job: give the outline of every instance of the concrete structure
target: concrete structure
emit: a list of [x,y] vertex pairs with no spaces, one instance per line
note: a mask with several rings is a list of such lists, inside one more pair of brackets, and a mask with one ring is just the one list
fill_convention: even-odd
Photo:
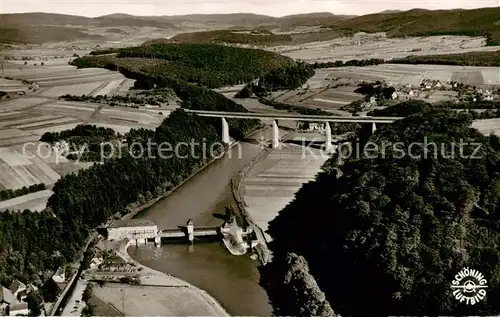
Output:
[[362,117],[358,116],[311,115],[306,115],[283,113],[279,113],[275,114],[271,113],[255,113],[208,111],[198,110],[182,109],[184,111],[197,114],[198,116],[207,117],[216,117],[228,119],[258,119],[263,120],[267,119],[280,120],[299,121],[322,122],[330,122],[345,123],[349,122],[353,123],[391,123],[403,118],[401,117],[376,117],[366,116]]
[[[194,225],[191,219],[189,219],[186,225],[187,234],[189,242],[192,243],[193,243],[194,239]],[[223,121],[225,121],[224,118]],[[227,126],[227,123],[226,124]]]
[[200,237],[217,236],[219,233],[219,227],[194,227],[192,220],[190,225],[189,221],[187,226],[183,228],[179,228],[163,229],[159,231],[159,237],[163,239],[171,239],[186,238],[189,242],[193,242],[195,237]]
[[[272,121],[273,132],[272,141],[272,148],[280,148],[280,143],[279,130],[277,120],[305,121],[314,122],[321,122],[328,123],[328,122],[361,123],[372,124],[372,132],[376,130],[375,123],[390,123],[403,118],[397,117],[382,117],[354,116],[306,115],[279,113],[279,114],[262,113],[224,112],[215,111],[193,110],[184,109],[184,111],[193,113],[203,117],[218,117],[222,119],[222,139],[223,143],[228,144],[230,143],[229,129],[228,127],[227,118],[240,119],[271,119]],[[328,141],[331,143],[331,129],[326,129],[330,132],[326,134],[326,147],[329,148]]]
[[225,144],[230,144],[229,126],[228,125],[227,120],[224,118],[222,118],[222,142]]
[[244,230],[237,225],[233,218],[233,221],[224,223],[220,230],[223,237],[223,242],[226,247],[232,255],[242,255],[246,253],[249,248],[258,244],[257,240],[257,244],[247,243],[243,238],[248,235],[252,232],[251,228]]
[[148,240],[152,240],[156,243],[159,243],[159,238],[157,225],[152,221],[145,219],[132,219],[130,220],[117,220],[112,223],[107,229],[108,240],[121,240],[127,238],[133,240],[138,244],[144,244],[148,242]]
[[331,129],[329,122],[326,122],[325,133],[326,138],[325,143],[325,151],[330,152],[331,152],[333,148],[332,144],[332,140]]

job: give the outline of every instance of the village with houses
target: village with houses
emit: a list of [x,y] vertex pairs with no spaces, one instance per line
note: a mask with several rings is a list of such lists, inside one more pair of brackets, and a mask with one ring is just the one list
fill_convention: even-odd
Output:
[[[37,300],[33,298],[37,298],[41,301],[43,298],[42,293],[45,291],[38,288],[42,285],[26,284],[18,280],[14,280],[9,287],[1,286],[0,289],[0,316],[26,316],[30,314],[28,306],[30,300]],[[48,271],[40,275],[40,280],[45,285],[49,284],[56,285],[61,289],[65,287],[66,277],[65,268],[59,267],[56,272]],[[39,315],[43,316],[47,315],[53,303],[44,303],[40,312]]]

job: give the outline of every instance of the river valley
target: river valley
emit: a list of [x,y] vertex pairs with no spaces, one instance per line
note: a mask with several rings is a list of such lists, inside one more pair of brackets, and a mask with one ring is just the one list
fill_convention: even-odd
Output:
[[[154,269],[182,279],[206,291],[218,300],[231,315],[268,316],[273,313],[265,291],[259,284],[258,262],[251,259],[248,255],[240,256],[231,256],[220,242],[197,242],[192,246],[181,244],[165,244],[159,248],[152,246],[129,247],[128,252],[136,260],[142,264]],[[255,133],[247,140],[236,145],[222,158],[214,162],[184,184],[170,195],[136,216],[136,218],[146,218],[156,222],[159,229],[168,228],[173,228],[184,225],[188,219],[192,219],[196,226],[208,226],[221,225],[223,221],[215,215],[223,215],[225,206],[235,205],[230,184],[231,178],[256,157],[261,150],[258,140],[262,138],[271,139],[271,129]]]

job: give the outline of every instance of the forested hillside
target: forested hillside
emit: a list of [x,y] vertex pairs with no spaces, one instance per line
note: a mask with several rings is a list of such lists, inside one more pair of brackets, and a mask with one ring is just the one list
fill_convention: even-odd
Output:
[[[292,42],[292,36],[288,34],[275,34],[269,31],[248,31],[226,30],[216,30],[214,31],[208,31],[196,32],[182,33],[173,37],[168,41],[182,43],[222,43],[259,44],[273,44],[280,43],[284,44]],[[152,43],[149,42],[145,44]]]
[[[308,292],[310,304],[322,299],[321,291],[335,312],[343,316],[406,315],[493,315],[500,314],[500,149],[498,136],[486,137],[470,127],[472,115],[444,109],[424,111],[381,128],[369,139],[379,146],[403,141],[404,146],[398,147],[406,150],[411,143],[435,142],[439,144],[436,158],[431,153],[424,157],[422,147],[413,147],[411,159],[408,154],[403,157],[390,146],[385,150],[385,157],[361,155],[360,159],[350,158],[341,167],[335,158],[329,159],[315,182],[304,185],[293,202],[282,210],[277,218],[270,224],[269,231],[273,238],[274,261],[263,270],[263,282],[278,314],[286,313],[295,298],[290,297],[286,280],[291,272],[287,260],[292,253],[304,258],[309,267],[303,274],[310,272],[317,282],[320,290]],[[487,298],[474,306],[461,304],[452,295],[451,283],[457,273],[465,267],[476,269],[483,273],[488,282]],[[481,143],[480,149],[473,158],[468,158],[477,146],[465,145],[462,157],[456,147],[455,156],[451,156],[451,144],[455,142],[457,148],[460,141]],[[307,292],[300,283],[294,286]],[[444,153],[439,149],[443,143]]]
[[259,50],[239,48],[212,44],[152,44],[152,45],[128,48],[119,50],[117,57],[103,56],[90,56],[74,59],[73,64],[79,67],[88,67],[92,66],[105,67],[116,70],[124,68],[128,70],[139,70],[149,75],[171,80],[177,80],[200,84],[210,88],[239,84],[247,82],[265,74],[275,68],[293,64],[293,60],[275,53]]
[[488,45],[498,45],[500,42],[500,30],[498,27],[498,21],[500,21],[500,8],[494,7],[490,8],[483,8],[468,10],[459,9],[453,10],[431,10],[415,9],[403,12],[391,13],[371,14],[357,17],[331,25],[330,28],[338,30],[344,30],[354,32],[366,32],[370,33],[379,32],[385,32],[392,37],[417,36],[450,35],[479,36],[486,36],[488,40]]

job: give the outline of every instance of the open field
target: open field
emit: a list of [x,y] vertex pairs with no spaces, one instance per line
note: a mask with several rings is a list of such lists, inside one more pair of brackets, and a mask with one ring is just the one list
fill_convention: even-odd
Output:
[[346,77],[358,80],[384,80],[391,84],[404,84],[419,85],[421,80],[426,79],[439,80],[443,82],[457,81],[472,85],[500,85],[500,73],[496,67],[469,67],[446,65],[409,65],[383,64],[383,65],[363,67],[362,68],[348,67],[325,69],[329,76],[336,77]]
[[[24,65],[24,61],[19,60],[10,60],[4,62],[4,75],[12,78],[25,80],[36,83],[40,88],[35,94],[51,98],[57,98],[63,94],[84,95],[112,95],[118,93],[123,94],[133,85],[134,81],[126,78],[119,73],[99,68],[78,69],[74,66],[67,65],[70,57],[65,58],[51,59],[43,62],[45,66],[41,66],[41,61],[28,61],[28,65]],[[6,51],[11,53],[17,51]]]
[[367,34],[359,33],[359,35],[334,39],[329,41],[313,42],[300,45],[286,45],[270,47],[266,49],[294,58],[311,62],[321,62],[341,60],[345,61],[353,59],[368,59],[375,58],[388,60],[394,58],[403,58],[410,55],[427,55],[463,53],[475,51],[495,51],[500,50],[500,46],[490,46],[486,47],[486,38],[478,37],[454,36],[415,37],[406,39],[400,38],[387,38],[384,33]]
[[[321,151],[317,149],[305,149],[299,145],[287,144],[281,149],[275,149],[264,159],[256,163],[243,180],[243,194],[244,200],[247,205],[247,211],[257,224],[263,231],[267,230],[269,221],[275,218],[282,209],[293,200],[297,191],[301,188],[304,183],[314,180],[315,175],[319,172],[321,167],[328,157],[325,155],[321,155]],[[315,138],[319,140],[325,139],[316,134],[307,134],[307,139]],[[266,234],[266,238],[269,242],[272,238]],[[303,134],[296,137],[306,136]]]
[[29,87],[18,80],[11,80],[3,78],[0,78],[0,91],[7,92],[13,92],[24,91],[28,90]]
[[[277,101],[307,108],[318,108],[340,114],[339,109],[343,106],[364,97],[354,92],[359,82],[366,81],[384,81],[390,85],[406,85],[419,86],[423,79],[436,80],[443,82],[457,81],[476,86],[492,85],[496,86],[500,85],[500,73],[496,67],[484,67],[441,65],[414,65],[392,64],[383,64],[378,66],[356,67],[345,67],[316,69],[314,76],[309,79],[306,85],[308,89],[301,88],[293,91],[275,92],[272,97]],[[426,101],[435,102],[450,100],[457,96],[456,92],[448,91],[433,91]],[[420,96],[423,100],[425,94]]]
[[[176,107],[161,107],[136,109],[81,102],[71,102],[41,97],[24,96],[0,102],[0,189],[15,189],[40,183],[44,183],[49,186],[55,183],[61,176],[90,166],[94,163],[75,163],[56,153],[48,145],[39,142],[41,136],[46,132],[58,132],[73,128],[79,124],[94,124],[98,126],[109,127],[121,133],[125,133],[134,128],[140,128],[155,129],[162,121]],[[9,208],[29,209],[42,210],[49,196],[37,197],[24,196],[8,202]]]
[[54,193],[50,190],[45,190],[36,192],[0,202],[0,211],[8,210],[13,211],[23,211],[27,209],[31,211],[41,211],[45,208],[48,198]]
[[[42,183],[50,185],[56,182],[61,177],[49,165],[52,157],[52,162],[57,162],[57,158],[53,157],[57,154],[49,152],[49,149],[42,146],[38,146],[34,141],[32,144],[14,147],[4,147],[0,148],[0,185],[6,189],[16,189]],[[61,162],[68,161],[64,158],[61,158]]]
[[194,289],[190,287],[168,286],[146,286],[140,285],[136,286],[128,285],[108,283],[102,287],[94,287],[93,290],[94,295],[104,302],[121,309],[122,305],[122,293],[127,300],[124,303],[125,316],[151,316],[161,314],[167,316],[225,316],[225,314],[215,307],[201,295],[199,290]]
[[494,119],[486,119],[476,120],[473,122],[472,127],[476,129],[482,133],[486,135],[494,134],[498,136],[500,136],[500,119],[496,118]]

